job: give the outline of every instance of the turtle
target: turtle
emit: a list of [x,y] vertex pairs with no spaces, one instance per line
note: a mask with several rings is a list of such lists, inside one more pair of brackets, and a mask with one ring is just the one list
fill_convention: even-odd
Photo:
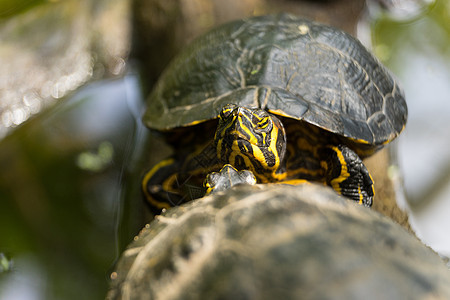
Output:
[[107,299],[450,299],[450,275],[444,262],[436,253],[395,222],[371,209],[367,209],[337,194],[329,187],[310,182],[302,185],[263,184],[234,186],[225,191],[218,192],[167,210],[147,224],[122,254],[111,276],[111,283]]
[[162,210],[203,196],[209,183],[204,181],[209,173],[218,171],[228,163],[238,170],[247,170],[253,173],[258,183],[277,183],[300,184],[308,180],[331,186],[336,192],[366,206],[372,206],[374,194],[373,180],[362,160],[376,152],[399,135],[406,125],[407,107],[403,91],[390,71],[354,37],[336,28],[286,13],[253,17],[234,21],[215,28],[195,40],[176,56],[161,75],[147,99],[143,120],[146,126],[160,133],[175,149],[174,155],[158,163],[143,176],[142,187],[145,197],[153,210],[158,213]]

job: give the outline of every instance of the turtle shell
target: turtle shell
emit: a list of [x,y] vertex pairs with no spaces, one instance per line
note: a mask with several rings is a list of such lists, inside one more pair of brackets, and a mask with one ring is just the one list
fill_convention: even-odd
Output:
[[226,24],[213,30],[197,39],[176,57],[161,76],[147,101],[147,107],[143,120],[148,127],[159,130],[165,130],[193,125],[217,117],[222,107],[229,103],[252,108],[259,107],[278,115],[304,121],[329,131],[365,144],[381,145],[395,138],[404,128],[407,117],[407,108],[403,92],[391,74],[357,39],[338,29],[287,14],[278,14],[251,18]]
[[112,276],[111,288],[106,299],[403,299],[450,299],[450,276],[447,268],[439,256],[394,222],[372,210],[356,205],[350,200],[346,200],[327,187],[313,184],[294,186],[276,184],[272,185],[243,185],[234,187],[225,193],[217,193],[168,210],[146,227],[122,255]]

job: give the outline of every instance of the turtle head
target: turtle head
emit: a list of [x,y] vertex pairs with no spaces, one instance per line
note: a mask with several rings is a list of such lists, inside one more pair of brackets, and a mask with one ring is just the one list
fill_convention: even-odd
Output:
[[273,115],[262,109],[250,109],[232,104],[224,106],[219,116],[219,122],[215,136],[215,141],[218,157],[222,162],[231,164],[236,168],[240,170],[246,169],[253,172],[260,182],[267,182],[279,180],[279,170],[285,155],[286,149],[286,137],[284,128],[280,120]]

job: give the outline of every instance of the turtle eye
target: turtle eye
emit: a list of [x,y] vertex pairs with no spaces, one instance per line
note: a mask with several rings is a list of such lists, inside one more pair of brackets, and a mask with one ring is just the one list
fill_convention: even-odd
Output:
[[267,125],[268,127],[270,123],[270,119],[269,116],[267,116],[263,118],[258,122],[257,121],[257,126],[259,129],[263,129],[267,128]]
[[220,113],[219,117],[222,119],[224,119],[230,116],[233,111],[237,106],[233,104],[228,104],[223,107],[221,112]]
[[264,129],[268,127],[271,121],[270,118],[269,114],[265,111],[261,109],[257,109],[259,110],[255,110],[253,116],[252,121],[256,128],[259,129]]

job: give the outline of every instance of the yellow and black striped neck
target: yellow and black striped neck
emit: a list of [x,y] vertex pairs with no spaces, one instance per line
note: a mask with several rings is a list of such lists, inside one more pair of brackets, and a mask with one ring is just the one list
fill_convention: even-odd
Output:
[[246,169],[252,171],[260,182],[271,182],[284,179],[286,175],[283,169],[283,162],[286,150],[286,136],[284,128],[279,119],[273,115],[261,109],[250,109],[231,104],[224,106],[219,116],[219,122],[215,137],[215,143],[219,160],[232,165],[239,170]]

